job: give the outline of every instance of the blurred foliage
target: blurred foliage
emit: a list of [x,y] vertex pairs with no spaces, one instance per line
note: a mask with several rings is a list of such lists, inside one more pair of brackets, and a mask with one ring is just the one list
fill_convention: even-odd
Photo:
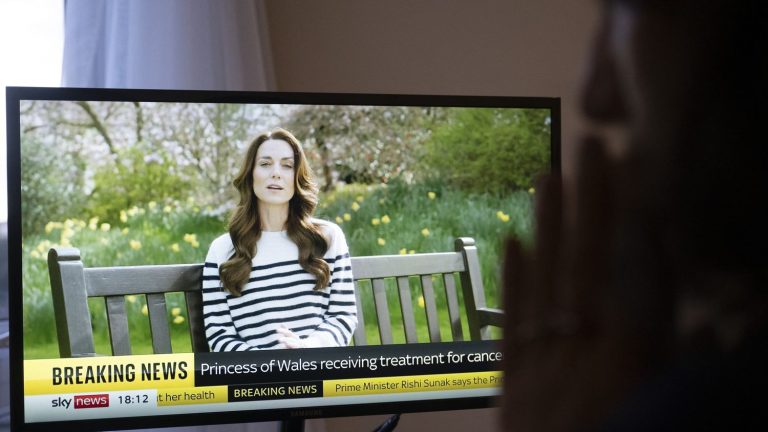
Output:
[[385,184],[398,177],[408,184],[415,182],[448,183],[467,191],[498,193],[529,188],[536,176],[548,170],[550,133],[548,110],[382,106],[283,105],[128,102],[36,101],[22,103],[24,232],[40,232],[46,221],[83,212],[113,224],[118,222],[119,210],[152,202],[161,203],[189,198],[219,217],[229,212],[237,198],[231,183],[241,164],[246,148],[257,134],[282,126],[293,132],[303,143],[309,162],[323,191],[331,191],[343,185],[360,184],[372,185]]
[[443,110],[438,108],[390,106],[304,106],[292,112],[284,126],[295,134],[302,141],[309,160],[324,191],[330,190],[340,181],[346,184],[357,183],[370,184],[385,183],[398,176],[412,180],[416,163],[423,155],[424,143],[430,138],[432,127],[443,118]]
[[74,154],[66,151],[60,152],[52,152],[38,140],[22,137],[21,154],[22,233],[31,233],[40,230],[48,221],[62,219],[71,212],[79,213],[86,204],[86,197],[82,192],[84,182],[82,161]]
[[[79,214],[84,206],[88,213],[104,218],[113,223],[120,209],[149,202],[191,198],[223,215],[230,208],[235,195],[230,184],[239,167],[244,149],[258,133],[273,128],[278,122],[277,110],[285,116],[286,108],[279,105],[129,102],[25,101],[21,107],[21,118],[23,149],[27,156],[21,167],[28,172],[23,182],[45,190],[24,191],[25,221],[29,232],[40,232],[45,221],[34,215],[51,214],[70,215]],[[56,209],[50,207],[50,200],[31,199],[36,194],[52,198],[65,197],[55,201]],[[67,185],[56,185],[45,179],[50,178]],[[62,188],[72,188],[71,194],[62,194]]]
[[550,161],[550,118],[547,110],[531,109],[495,109],[479,108],[459,109],[448,109],[447,119],[436,127],[426,147],[426,156],[422,161],[423,170],[431,177],[448,182],[465,190],[483,192],[498,192],[532,188],[537,177],[549,171]]
[[138,147],[131,147],[122,151],[120,161],[113,166],[105,165],[98,168],[94,174],[93,178],[95,186],[92,192],[88,208],[90,214],[103,220],[115,222],[119,219],[121,210],[137,206],[143,206],[151,202],[161,202],[180,201],[185,199],[191,195],[192,184],[188,176],[183,178],[180,174],[178,164],[164,152],[159,155],[148,155]]

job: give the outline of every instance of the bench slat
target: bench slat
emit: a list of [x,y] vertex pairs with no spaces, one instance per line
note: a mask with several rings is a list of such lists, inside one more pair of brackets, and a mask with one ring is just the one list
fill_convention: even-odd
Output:
[[365,328],[365,321],[363,313],[361,297],[361,293],[362,289],[360,281],[355,281],[355,291],[356,303],[357,317],[358,323],[355,329],[353,336],[354,344],[357,346],[362,346],[367,345],[367,338]]
[[461,253],[452,252],[444,253],[431,253],[412,255],[390,255],[367,257],[352,257],[352,264],[353,272],[356,279],[370,279],[388,277],[395,277],[465,271],[465,262]]
[[184,264],[179,265],[137,266],[90,268],[84,268],[87,292],[89,296],[132,295],[141,295],[151,293],[160,293],[199,290],[202,277],[202,264]]
[[105,298],[107,313],[108,325],[112,350],[112,355],[131,355],[131,350],[127,315],[125,305],[125,298],[122,296],[110,296]]
[[205,334],[204,327],[204,323],[202,311],[202,291],[189,291],[184,293],[187,310],[189,328],[193,352],[208,352],[209,348]]
[[432,282],[432,275],[423,275],[421,278],[422,289],[426,312],[429,334],[429,340],[432,342],[440,342],[441,340],[439,320],[436,303],[435,295]]
[[409,287],[409,277],[398,277],[397,282],[400,300],[400,305],[402,314],[405,333],[406,343],[417,343],[418,339],[413,308],[410,285]]
[[458,300],[454,276],[452,273],[445,273],[443,277],[446,294],[448,310],[452,333],[453,341],[462,341],[464,340]]
[[171,353],[170,331],[168,323],[166,302],[164,294],[146,294],[149,317],[153,348],[154,354],[166,354]]
[[376,306],[377,316],[379,327],[379,331],[381,339],[381,344],[385,345],[393,343],[391,323],[390,319],[385,287],[385,282],[381,279],[372,279],[375,308]]

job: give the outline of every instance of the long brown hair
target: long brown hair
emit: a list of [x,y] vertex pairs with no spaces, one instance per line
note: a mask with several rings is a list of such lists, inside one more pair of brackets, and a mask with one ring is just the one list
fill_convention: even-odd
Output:
[[258,149],[262,143],[270,139],[283,140],[292,147],[294,155],[294,194],[289,203],[288,219],[286,225],[288,236],[298,247],[299,251],[298,261],[302,268],[316,277],[315,290],[321,290],[328,285],[330,278],[330,269],[323,257],[329,246],[320,226],[312,221],[312,216],[317,204],[317,188],[300,143],[290,132],[278,128],[271,132],[259,135],[250,145],[247,151],[241,168],[233,183],[240,195],[240,200],[231,217],[228,228],[235,250],[234,255],[220,266],[221,280],[225,289],[234,295],[239,296],[248,280],[251,272],[252,260],[257,252],[256,247],[262,231],[257,199],[253,189],[253,173]]

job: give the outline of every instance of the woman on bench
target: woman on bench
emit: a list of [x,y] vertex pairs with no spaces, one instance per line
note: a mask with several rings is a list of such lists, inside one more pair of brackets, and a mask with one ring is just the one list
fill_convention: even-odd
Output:
[[229,232],[212,241],[206,260],[203,273],[203,307],[206,337],[211,351],[244,351],[248,350],[347,346],[357,323],[351,262],[345,237],[338,225],[311,217],[317,204],[317,189],[299,141],[286,130],[278,129],[258,136],[249,146],[241,168],[233,183],[241,197],[229,223]]

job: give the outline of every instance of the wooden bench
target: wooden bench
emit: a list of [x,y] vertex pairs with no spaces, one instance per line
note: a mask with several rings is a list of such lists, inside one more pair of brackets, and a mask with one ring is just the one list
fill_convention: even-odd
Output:
[[[109,332],[113,355],[131,355],[125,299],[129,295],[145,295],[154,353],[172,353],[165,294],[183,292],[186,302],[193,352],[208,352],[208,347],[203,328],[201,282],[203,264],[160,265],[87,268],[82,263],[79,250],[75,248],[54,248],[49,251],[48,262],[60,354],[62,358],[96,356],[88,298],[101,297],[105,299]],[[417,276],[420,281],[426,314],[430,342],[441,342],[440,327],[432,276],[443,278],[453,341],[465,340],[462,329],[460,308],[453,274],[459,275],[471,341],[489,338],[489,326],[501,326],[502,314],[500,310],[487,308],[476,246],[472,238],[458,238],[455,242],[455,252],[358,257],[351,258],[356,287],[358,324],[353,336],[354,345],[366,345],[365,320],[376,319],[382,344],[393,344],[393,338],[385,278],[395,278],[406,343],[418,343],[411,291],[420,287],[411,285],[411,278]],[[371,289],[377,317],[364,316],[361,299],[363,289]]]

